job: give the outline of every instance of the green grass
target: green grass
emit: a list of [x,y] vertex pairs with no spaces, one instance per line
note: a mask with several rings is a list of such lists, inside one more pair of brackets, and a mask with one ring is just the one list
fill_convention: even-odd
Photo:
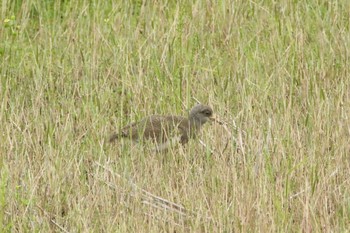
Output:
[[[73,1],[3,0],[0,15],[0,156],[0,212],[1,228],[10,232],[66,231],[74,232],[345,232],[350,230],[350,91],[350,52],[350,5],[348,0],[330,1],[198,1],[191,3],[184,1]],[[110,133],[126,124],[150,114],[174,113],[184,115],[195,103],[195,98],[212,106],[218,118],[224,122],[230,133],[218,124],[206,125],[201,136],[207,147],[193,141],[184,149],[175,149],[164,155],[155,154],[139,145],[134,146],[125,141],[111,145],[106,142]],[[183,206],[194,215],[183,217],[173,210],[159,209],[145,203],[141,189]]]

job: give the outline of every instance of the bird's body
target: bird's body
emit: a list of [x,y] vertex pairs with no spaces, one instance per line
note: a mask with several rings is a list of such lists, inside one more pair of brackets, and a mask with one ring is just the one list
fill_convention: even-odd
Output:
[[154,115],[143,118],[141,121],[129,124],[122,129],[120,133],[113,134],[110,139],[111,142],[121,137],[130,139],[137,142],[144,140],[152,140],[157,146],[157,150],[161,151],[168,148],[169,145],[173,143],[173,141],[178,142],[185,145],[190,139],[195,137],[204,123],[207,122],[212,115],[212,109],[208,106],[200,104],[192,108],[188,118],[180,116],[166,115]]

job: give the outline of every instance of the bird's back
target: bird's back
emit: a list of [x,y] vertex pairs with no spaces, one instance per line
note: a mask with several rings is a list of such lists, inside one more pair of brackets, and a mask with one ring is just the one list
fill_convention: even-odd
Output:
[[149,140],[149,139],[154,141],[160,143],[166,142],[169,138],[173,137],[180,136],[180,140],[183,144],[187,142],[190,135],[190,125],[188,119],[180,116],[169,116],[153,115],[148,117],[144,118],[139,122],[128,125],[122,129],[121,134],[122,137],[130,138],[133,140],[138,141],[142,139]]

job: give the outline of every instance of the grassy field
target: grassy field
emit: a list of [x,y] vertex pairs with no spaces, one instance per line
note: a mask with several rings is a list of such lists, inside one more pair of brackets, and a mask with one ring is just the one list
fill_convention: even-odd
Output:
[[[349,0],[329,1],[321,0],[299,1],[126,1],[76,1],[2,0],[0,30],[0,227],[4,232],[305,232],[350,232],[350,4]],[[212,106],[217,117],[222,123],[206,124],[200,137],[206,146],[193,139],[185,148],[175,148],[165,154],[155,154],[142,145],[133,145],[126,140],[108,145],[108,136],[124,125],[150,114],[174,114],[185,115],[197,100]]]

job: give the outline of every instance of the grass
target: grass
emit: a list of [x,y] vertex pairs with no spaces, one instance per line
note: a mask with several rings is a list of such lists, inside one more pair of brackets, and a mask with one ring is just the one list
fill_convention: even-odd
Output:
[[[191,3],[186,1],[73,1],[3,0],[1,9],[0,42],[0,155],[0,226],[4,231],[17,232],[59,231],[76,232],[338,232],[347,232],[350,228],[350,148],[349,143],[350,127],[350,81],[349,77],[350,5],[348,1],[196,1]],[[175,149],[164,155],[154,154],[141,146],[133,146],[126,141],[111,145],[107,143],[109,134],[126,124],[150,114],[174,113],[184,115],[195,103],[194,98],[211,105],[224,124],[206,125],[201,136],[207,147],[193,141],[184,149]],[[161,205],[161,201],[150,198],[150,194],[181,205],[188,211],[186,216]]]

